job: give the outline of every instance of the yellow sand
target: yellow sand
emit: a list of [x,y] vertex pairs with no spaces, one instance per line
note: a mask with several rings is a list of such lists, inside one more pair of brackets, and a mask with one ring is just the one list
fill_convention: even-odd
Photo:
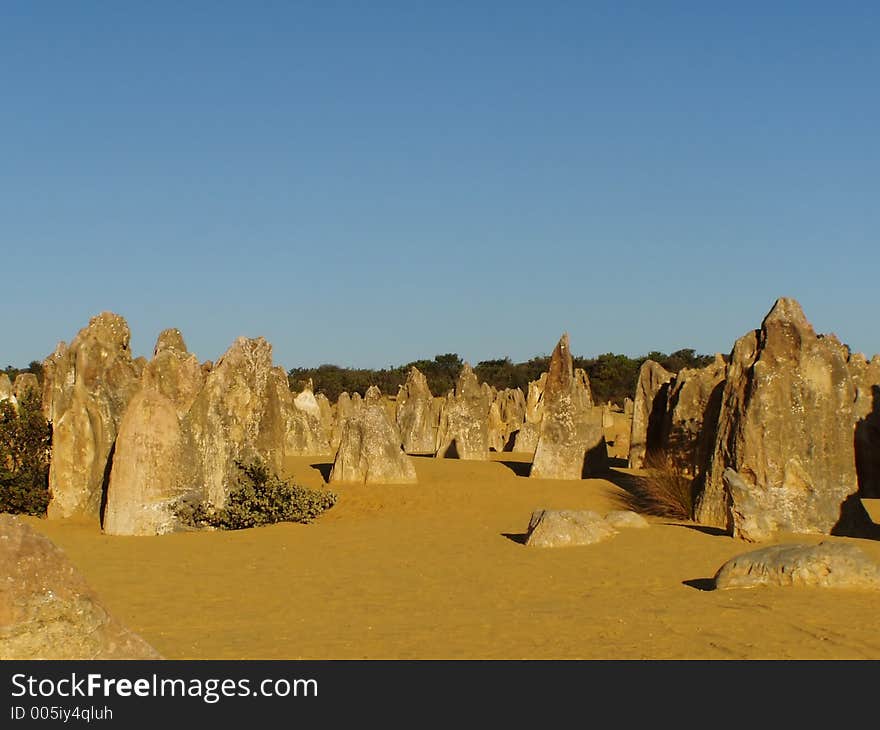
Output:
[[[654,518],[648,530],[625,529],[607,542],[590,546],[550,549],[527,548],[518,540],[535,508],[593,509],[603,513],[616,507],[614,496],[622,491],[604,479],[567,482],[523,478],[521,456],[501,453],[486,463],[413,457],[419,479],[418,485],[333,487],[340,496],[336,506],[310,525],[284,524],[236,532],[187,533],[144,538],[106,537],[92,524],[29,519],[68,553],[112,613],[169,658],[334,659],[557,659],[707,659],[880,658],[876,591],[768,588],[736,591],[701,591],[724,561],[755,546],[687,524]],[[293,458],[287,467],[300,483],[315,487],[323,484],[318,465],[327,459]],[[874,558],[880,561],[880,542],[852,540]],[[818,542],[822,537],[787,536],[779,541]]]

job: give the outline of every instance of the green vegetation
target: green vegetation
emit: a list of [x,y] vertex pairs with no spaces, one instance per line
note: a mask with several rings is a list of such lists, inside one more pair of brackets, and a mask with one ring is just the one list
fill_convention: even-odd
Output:
[[242,473],[237,486],[229,494],[224,507],[218,508],[206,503],[192,504],[183,501],[178,505],[177,516],[184,524],[194,527],[211,527],[230,530],[243,529],[281,522],[310,523],[321,513],[335,504],[337,496],[334,492],[313,490],[288,482],[271,473],[268,467],[262,462],[247,463],[235,462]]
[[[435,356],[434,360],[418,360],[402,366],[379,370],[348,368],[327,364],[314,368],[297,368],[289,370],[289,380],[292,390],[300,391],[308,378],[313,381],[315,392],[322,392],[333,403],[343,391],[364,395],[369,385],[377,385],[383,393],[394,395],[406,379],[410,367],[415,366],[425,375],[432,393],[441,396],[453,389],[463,364],[462,358],[454,352]],[[585,369],[589,377],[595,403],[604,403],[610,401],[622,406],[624,398],[633,396],[640,366],[647,359],[655,360],[672,373],[686,367],[702,367],[712,362],[713,356],[696,354],[693,349],[682,349],[670,354],[655,351],[644,356],[633,358],[623,355],[607,353],[594,358],[573,357],[574,366]],[[549,368],[550,356],[535,356],[524,363],[515,363],[508,357],[480,362],[473,368],[478,378],[499,389],[519,387],[526,394],[529,381],[536,379]]]
[[0,512],[36,515],[45,514],[49,499],[48,480],[51,437],[51,430],[41,411],[41,399],[38,393],[28,390],[16,407],[8,400],[0,401]]

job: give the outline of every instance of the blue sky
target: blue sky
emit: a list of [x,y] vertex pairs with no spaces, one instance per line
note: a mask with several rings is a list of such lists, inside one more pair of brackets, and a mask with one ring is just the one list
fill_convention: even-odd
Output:
[[149,355],[159,330],[176,325],[200,359],[217,359],[238,335],[267,337],[285,368],[326,363],[379,368],[452,351],[473,362],[507,355],[518,361],[550,350],[565,329],[577,354],[663,350],[729,351],[736,337],[757,326],[777,296],[796,296],[818,331],[834,332],[857,351],[880,352],[880,93],[880,7],[875,3],[517,2],[28,2],[0,5],[0,238],[4,256],[0,366],[43,358],[103,309],[118,312],[130,323],[134,353]]

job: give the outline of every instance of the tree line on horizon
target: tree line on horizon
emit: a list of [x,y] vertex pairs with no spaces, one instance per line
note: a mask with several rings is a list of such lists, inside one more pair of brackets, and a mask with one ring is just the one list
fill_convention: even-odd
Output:
[[[316,393],[322,393],[334,403],[342,392],[365,394],[370,385],[375,385],[385,394],[396,395],[400,386],[404,384],[411,367],[416,367],[425,375],[431,392],[436,396],[443,396],[454,388],[465,361],[456,353],[437,354],[432,360],[423,359],[394,367],[379,369],[344,367],[333,364],[323,364],[316,367],[291,368],[288,372],[288,382],[293,391],[300,392],[310,378]],[[633,398],[641,365],[648,359],[654,360],[671,372],[676,373],[684,368],[704,367],[714,360],[714,355],[697,354],[694,349],[684,348],[669,354],[655,351],[636,357],[612,353],[606,353],[593,358],[573,356],[574,368],[584,368],[589,377],[595,403],[611,402],[622,407],[625,397]],[[550,355],[541,355],[516,364],[508,357],[482,361],[473,367],[478,379],[500,390],[507,388],[519,388],[527,395],[529,382],[537,379],[549,369]],[[35,374],[42,383],[42,363],[33,360],[27,367],[17,368],[10,365],[0,371],[6,373],[13,382],[19,373],[28,372]]]
[[[375,385],[385,394],[396,395],[400,386],[404,384],[411,367],[415,367],[424,374],[433,395],[444,396],[454,387],[465,362],[457,353],[437,354],[433,360],[418,360],[399,366],[381,369],[343,367],[333,364],[325,364],[309,368],[305,367],[293,368],[287,372],[291,389],[299,393],[311,378],[315,393],[322,393],[334,403],[342,392],[365,394],[370,385]],[[654,360],[671,372],[676,373],[684,368],[704,367],[713,361],[714,355],[697,354],[694,349],[681,349],[669,354],[655,351],[636,358],[614,353],[606,353],[593,358],[573,357],[574,368],[584,368],[588,375],[595,404],[610,402],[622,407],[625,397],[633,398],[641,365],[648,359]],[[526,362],[514,363],[510,357],[481,361],[473,369],[479,380],[501,390],[507,388],[519,388],[527,395],[529,382],[537,379],[549,369],[550,355],[535,356]]]

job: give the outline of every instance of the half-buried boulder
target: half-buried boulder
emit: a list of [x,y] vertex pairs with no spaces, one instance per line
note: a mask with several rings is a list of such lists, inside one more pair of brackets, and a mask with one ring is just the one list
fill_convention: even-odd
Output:
[[590,510],[537,510],[531,515],[525,545],[533,547],[562,547],[594,544],[605,540],[617,534],[617,530],[598,513]]
[[794,544],[770,546],[740,555],[726,562],[717,572],[714,578],[715,589],[751,588],[759,586],[840,588],[880,590],[880,565],[873,561],[856,545],[826,541],[816,545]]

